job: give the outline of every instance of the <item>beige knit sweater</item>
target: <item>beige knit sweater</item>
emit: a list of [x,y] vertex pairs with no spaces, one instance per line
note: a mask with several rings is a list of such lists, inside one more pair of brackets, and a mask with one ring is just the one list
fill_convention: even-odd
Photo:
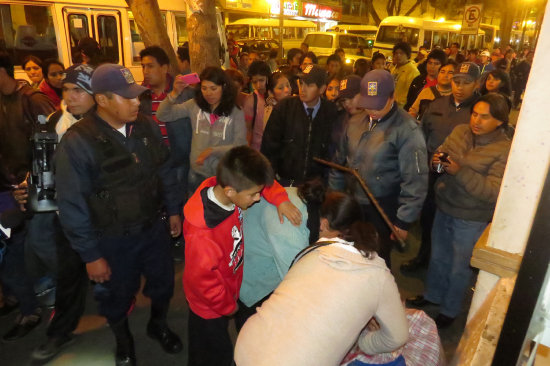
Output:
[[295,264],[272,295],[245,324],[238,337],[235,352],[236,366],[308,366],[337,366],[357,340],[361,331],[372,317],[376,318],[381,327],[380,331],[368,332],[358,343],[363,351],[370,354],[392,351],[403,345],[408,338],[408,325],[395,281],[382,259],[377,256],[370,260],[361,255],[356,249],[342,241],[318,249],[306,255]]

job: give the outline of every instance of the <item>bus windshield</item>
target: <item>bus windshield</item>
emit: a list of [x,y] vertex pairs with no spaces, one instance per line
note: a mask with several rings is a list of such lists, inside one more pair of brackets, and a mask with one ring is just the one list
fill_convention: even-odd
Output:
[[333,37],[332,35],[314,34],[308,34],[305,39],[304,42],[305,43],[310,47],[327,48],[332,48],[332,43]]
[[249,33],[249,26],[247,25],[230,25],[226,26],[228,34],[233,32],[233,39],[235,40],[246,39],[250,38]]
[[404,27],[401,25],[398,26],[380,26],[379,30],[377,35],[376,42],[383,43],[394,44],[401,41],[408,42],[412,46],[418,46],[419,30],[418,28]]

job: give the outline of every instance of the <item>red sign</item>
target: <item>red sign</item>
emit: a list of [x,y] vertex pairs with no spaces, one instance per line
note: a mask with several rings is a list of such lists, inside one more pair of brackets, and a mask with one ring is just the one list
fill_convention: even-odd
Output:
[[341,13],[340,9],[330,8],[332,7],[327,6],[310,3],[303,3],[303,13],[302,13],[304,17],[308,17],[322,19],[331,19],[336,20],[340,19]]

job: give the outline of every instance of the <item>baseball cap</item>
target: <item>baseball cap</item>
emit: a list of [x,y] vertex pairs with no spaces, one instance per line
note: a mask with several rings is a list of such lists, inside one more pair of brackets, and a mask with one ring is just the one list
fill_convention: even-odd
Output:
[[389,97],[393,94],[395,87],[393,76],[388,71],[377,69],[369,72],[362,78],[360,85],[360,96],[358,99],[358,107],[373,110],[382,110],[386,104]]
[[102,64],[96,69],[92,75],[91,82],[92,90],[94,94],[105,92],[111,92],[128,99],[132,99],[137,97],[148,89],[135,83],[135,81],[131,72],[129,69],[117,64]]
[[480,76],[480,70],[478,66],[474,63],[470,62],[464,62],[460,64],[459,65],[456,71],[453,76],[453,79],[462,78],[466,77],[474,81],[478,80]]
[[350,75],[340,81],[340,88],[339,92],[338,99],[351,99],[355,97],[355,95],[359,94],[360,90],[361,81],[361,77],[357,75]]
[[482,51],[480,54],[480,56],[484,56],[489,57],[491,56],[490,52],[486,50]]
[[76,84],[76,85],[84,90],[89,94],[93,94],[92,90],[91,81],[91,77],[93,72],[93,68],[86,64],[78,64],[70,67],[65,70],[65,77],[63,80],[63,84],[68,83]]
[[317,86],[326,85],[327,83],[327,74],[326,70],[317,65],[308,65],[302,72],[298,74],[299,79],[303,81],[303,82],[307,84],[311,84],[315,83]]

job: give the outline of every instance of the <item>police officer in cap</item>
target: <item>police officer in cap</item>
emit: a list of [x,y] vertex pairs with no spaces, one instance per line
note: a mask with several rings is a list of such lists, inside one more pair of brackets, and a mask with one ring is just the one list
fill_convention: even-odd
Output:
[[[58,200],[61,223],[71,244],[85,262],[89,278],[95,282],[94,295],[99,302],[99,312],[106,317],[116,338],[116,365],[136,365],[133,339],[129,329],[127,317],[140,286],[140,275],[144,275],[146,283],[142,293],[151,298],[151,316],[147,326],[147,335],[158,340],[167,353],[181,352],[182,344],[178,336],[169,329],[166,322],[167,313],[174,286],[174,271],[170,248],[170,234],[177,237],[181,232],[181,218],[182,202],[178,197],[176,177],[168,162],[168,151],[157,126],[151,118],[138,113],[139,103],[138,96],[147,89],[136,84],[129,70],[119,65],[105,64],[98,67],[92,75],[92,88],[97,107],[68,130],[62,139],[56,154]],[[163,206],[169,216],[169,230],[160,213]]]

